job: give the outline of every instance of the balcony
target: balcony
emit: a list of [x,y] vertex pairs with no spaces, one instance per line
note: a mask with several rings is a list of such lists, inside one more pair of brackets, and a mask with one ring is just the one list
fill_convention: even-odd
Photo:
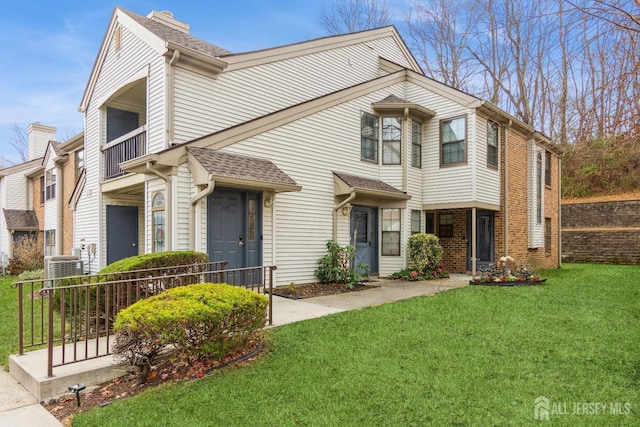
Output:
[[147,126],[144,125],[126,134],[121,136],[105,145],[102,150],[104,159],[103,178],[105,180],[125,175],[127,173],[119,168],[120,163],[137,158],[146,154],[146,138]]

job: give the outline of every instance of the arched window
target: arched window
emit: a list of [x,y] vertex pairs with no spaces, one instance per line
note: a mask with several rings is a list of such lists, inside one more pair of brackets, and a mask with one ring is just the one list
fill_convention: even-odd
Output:
[[165,233],[166,229],[165,224],[165,198],[163,192],[159,192],[154,195],[152,201],[152,218],[153,224],[152,228],[153,232],[152,236],[153,242],[153,252],[160,252],[166,250],[165,241]]

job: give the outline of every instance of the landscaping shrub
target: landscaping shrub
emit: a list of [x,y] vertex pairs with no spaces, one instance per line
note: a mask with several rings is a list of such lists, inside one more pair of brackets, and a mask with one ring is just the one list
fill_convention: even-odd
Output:
[[18,275],[25,271],[41,269],[44,267],[44,255],[41,240],[35,236],[21,236],[16,242],[13,251],[13,256],[9,261],[7,268],[12,275]]
[[441,246],[440,246],[438,237],[432,234],[420,233],[412,235],[408,242],[408,253],[411,263],[409,267],[418,272],[419,273],[424,273],[436,271],[440,266],[443,251]]
[[267,298],[250,290],[225,284],[203,283],[174,288],[135,303],[119,313],[114,324],[115,338],[114,354],[139,370],[139,382],[144,382],[151,366],[160,352],[168,347],[175,349],[178,357],[185,364],[203,357],[221,361],[226,357],[244,350],[257,338],[266,320]]
[[[334,283],[343,283],[346,287],[351,288],[358,284],[363,278],[352,265],[355,258],[355,247],[348,245],[342,248],[336,241],[330,240],[326,242],[327,254],[317,261],[318,267],[314,273],[320,282],[325,284]],[[365,271],[365,276],[368,272],[369,266],[364,263],[362,263],[357,266],[359,270]]]
[[22,281],[41,280],[45,278],[45,270],[41,268],[41,269],[30,270],[26,271],[23,272],[19,275],[18,280]]

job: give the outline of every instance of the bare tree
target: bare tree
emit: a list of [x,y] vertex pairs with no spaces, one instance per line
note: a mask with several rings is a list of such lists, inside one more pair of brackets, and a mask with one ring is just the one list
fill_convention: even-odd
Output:
[[20,125],[14,122],[12,125],[13,136],[9,140],[9,144],[15,151],[18,156],[19,161],[17,162],[10,159],[5,156],[0,156],[0,159],[3,163],[14,164],[22,163],[28,161],[28,138],[27,133],[25,127]]
[[381,27],[388,25],[392,22],[392,13],[385,0],[335,0],[329,8],[321,8],[320,13],[320,21],[327,33],[332,35],[351,32],[355,32],[370,29]]
[[564,0],[565,2],[589,16],[594,18],[603,20],[620,28],[629,31],[640,32],[640,0],[635,0],[636,8],[633,7],[633,2],[617,0],[593,0],[589,5],[575,0]]

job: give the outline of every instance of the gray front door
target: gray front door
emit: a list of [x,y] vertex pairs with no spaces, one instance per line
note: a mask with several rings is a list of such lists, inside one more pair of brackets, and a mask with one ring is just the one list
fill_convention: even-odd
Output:
[[[351,243],[355,248],[356,254],[354,264],[356,266],[361,263],[367,264],[371,274],[378,274],[378,255],[377,232],[377,208],[361,206],[353,206],[351,211],[350,222]],[[360,270],[359,273],[364,272]]]
[[138,255],[138,208],[135,206],[106,205],[106,234],[107,246],[106,251],[108,265],[118,260],[132,256]]
[[[494,261],[494,213],[490,211],[477,211],[476,216],[476,268],[486,267]],[[471,237],[468,240],[468,263],[467,268],[471,271]],[[468,219],[468,234],[470,237],[472,232],[471,223],[471,212],[469,212]]]
[[226,269],[252,267],[261,265],[262,259],[261,253],[262,227],[261,196],[257,193],[231,190],[216,190],[207,198],[207,245],[210,261],[227,261]]

